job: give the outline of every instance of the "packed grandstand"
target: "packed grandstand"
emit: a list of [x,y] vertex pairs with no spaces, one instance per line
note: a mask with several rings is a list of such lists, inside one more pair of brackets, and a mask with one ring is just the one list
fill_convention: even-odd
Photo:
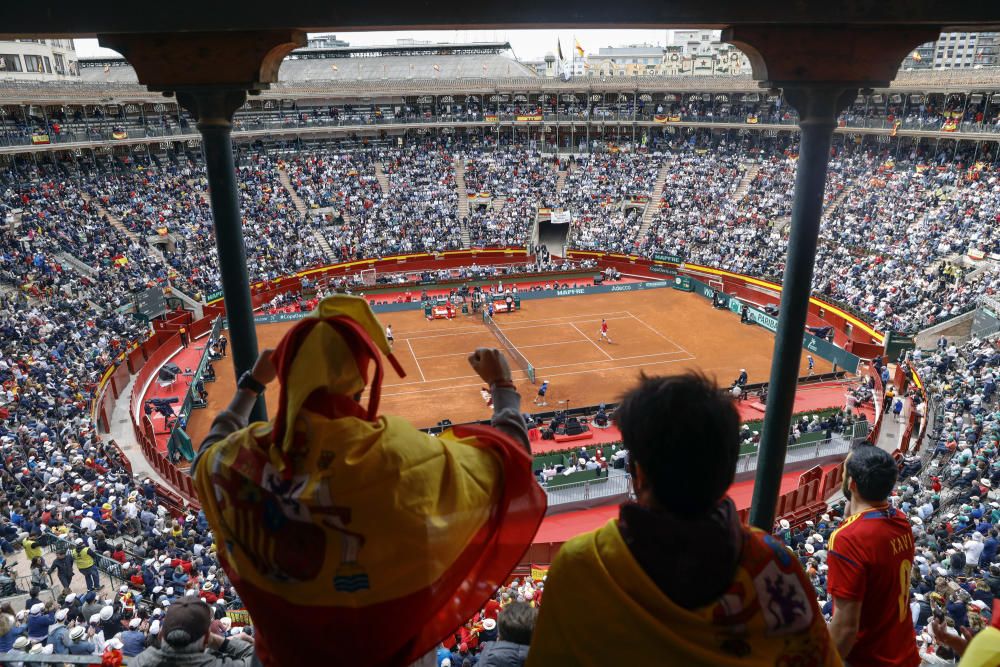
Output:
[[[369,71],[310,60],[289,61],[294,77],[236,114],[237,176],[251,282],[272,283],[310,269],[359,260],[476,249],[528,249],[520,275],[601,264],[606,252],[676,266],[706,267],[772,283],[782,276],[797,155],[794,110],[742,80],[677,82],[677,93],[647,92],[631,82],[600,82],[598,93],[573,89],[573,82],[538,82],[494,57],[487,65],[500,84],[447,70],[476,66],[443,58],[444,72],[428,59],[418,76],[403,62],[393,86]],[[137,473],[99,426],[93,403],[108,371],[151,335],[149,324],[131,313],[134,294],[160,285],[200,306],[217,299],[221,286],[206,175],[189,115],[130,81],[127,66],[84,68],[84,83],[0,87],[0,412],[1,549],[17,566],[1,578],[9,602],[0,608],[0,652],[101,655],[109,645],[130,658],[156,642],[165,609],[188,594],[212,604],[213,629],[249,640],[244,605],[220,564],[204,512],[181,502],[169,484]],[[980,80],[904,75],[890,88],[864,95],[843,114],[832,154],[812,293],[884,334],[915,335],[977,309],[1000,286],[1000,187],[996,133],[1000,123],[1000,94]],[[993,404],[1000,362],[995,343],[965,333],[909,353],[907,383],[923,444],[899,455],[903,473],[891,501],[913,520],[917,554],[910,603],[922,659],[946,661],[951,649],[928,629],[936,611],[954,631],[986,628],[1000,585],[997,524],[1000,520],[1000,414]],[[530,568],[520,570],[436,651],[437,665],[473,664],[482,644],[495,640],[499,610],[514,604],[541,607],[545,583]],[[774,530],[799,556],[824,613],[830,614],[825,544],[844,517],[825,504],[782,515]],[[615,446],[558,461],[569,472],[612,467],[626,455]],[[318,103],[311,83],[319,67],[352,92]],[[826,414],[795,428],[843,433],[845,414]],[[885,375],[863,384],[863,400],[880,403]],[[306,298],[294,292],[260,305],[273,311]],[[537,464],[542,482],[552,475],[554,459]],[[355,271],[344,276],[358,290],[367,285]],[[60,103],[31,101],[43,89]],[[469,265],[457,275],[481,275]]]

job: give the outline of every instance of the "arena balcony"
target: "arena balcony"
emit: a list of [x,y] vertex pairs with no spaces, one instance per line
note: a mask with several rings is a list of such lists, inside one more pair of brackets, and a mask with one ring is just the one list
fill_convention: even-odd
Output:
[[[748,77],[654,77],[557,81],[531,77],[496,79],[474,77],[442,79],[396,78],[380,80],[368,75],[378,66],[371,58],[355,59],[366,71],[364,78],[333,78],[321,85],[294,71],[272,89],[247,102],[234,116],[234,140],[239,141],[341,138],[347,136],[396,136],[410,132],[523,132],[534,137],[589,137],[611,128],[629,134],[669,132],[671,126],[772,133],[797,130],[798,114],[782,95],[760,92]],[[0,85],[0,153],[94,149],[103,146],[143,146],[177,141],[196,145],[200,138],[191,117],[176,102],[166,101],[134,81],[134,70],[123,61],[99,61],[104,67],[84,67],[88,79],[106,78],[101,82]],[[1000,133],[1000,92],[987,73],[969,72],[902,72],[891,85],[861,94],[839,116],[837,134],[995,141]],[[329,66],[319,53],[316,59],[286,60],[282,70],[303,64]],[[433,59],[447,64],[452,55]]]

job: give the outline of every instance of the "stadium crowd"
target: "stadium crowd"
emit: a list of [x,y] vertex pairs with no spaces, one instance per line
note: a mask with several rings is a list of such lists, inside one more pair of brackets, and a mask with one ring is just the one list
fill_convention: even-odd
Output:
[[[129,290],[170,279],[198,294],[219,287],[206,181],[199,166],[145,168],[76,182],[34,170],[29,183],[4,182],[0,214],[17,222],[0,232],[0,483],[3,489],[0,547],[7,554],[21,549],[32,564],[32,584],[57,590],[57,600],[43,604],[34,593],[26,610],[0,609],[0,650],[96,654],[119,643],[129,656],[153,644],[170,602],[200,596],[214,605],[215,630],[228,630],[223,607],[240,602],[214,557],[214,544],[203,515],[167,516],[152,485],[133,479],[95,432],[87,416],[92,388],[114,356],[143,335],[143,325],[115,309],[127,303]],[[786,237],[777,221],[788,215],[795,152],[768,146],[745,158],[732,145],[672,145],[662,153],[628,153],[581,158],[571,166],[562,193],[554,191],[559,173],[541,156],[463,147],[468,191],[491,191],[504,205],[469,219],[470,238],[485,245],[524,244],[537,206],[549,203],[575,212],[570,242],[580,248],[679,254],[687,260],[766,277],[780,275]],[[951,260],[973,249],[996,252],[1000,189],[995,168],[963,154],[843,148],[833,160],[815,281],[816,292],[860,310],[877,327],[912,331],[973,307],[977,294],[996,292],[1000,279],[995,270],[965,270]],[[892,502],[912,519],[917,550],[912,608],[923,656],[944,659],[988,621],[994,597],[1000,594],[1000,565],[997,561],[1000,484],[1000,413],[995,404],[1000,355],[990,343],[976,342],[912,356],[944,416],[933,432],[933,460],[907,459]],[[459,246],[462,235],[456,209],[454,155],[438,149],[374,149],[369,153],[316,153],[284,162],[258,155],[238,171],[251,271],[255,278],[275,277],[330,260]],[[514,601],[537,608],[544,586],[519,580],[508,585],[439,652],[440,664],[472,662],[497,625],[496,611]],[[833,511],[802,530],[779,531],[801,558],[820,601],[827,604],[825,546],[839,521]],[[302,217],[278,177],[282,168],[309,209],[331,207],[343,222],[330,243],[338,256],[330,258],[300,232]],[[667,175],[661,204],[644,236],[640,209],[619,205],[649,197],[661,168]],[[99,565],[120,583],[99,588],[94,569]],[[73,269],[63,253],[96,269],[93,273]],[[388,194],[380,188],[375,164],[391,183]],[[172,244],[149,244],[165,227]],[[53,545],[55,560],[35,550],[40,544]],[[483,267],[470,267],[461,277],[483,276]],[[321,216],[310,223],[328,232],[332,229]],[[115,215],[135,238],[108,219]]]

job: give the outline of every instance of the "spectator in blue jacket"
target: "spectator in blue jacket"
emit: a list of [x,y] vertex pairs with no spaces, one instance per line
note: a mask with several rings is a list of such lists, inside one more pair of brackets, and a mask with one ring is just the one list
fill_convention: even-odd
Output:
[[143,620],[137,617],[130,620],[128,629],[120,633],[118,637],[122,644],[122,653],[127,657],[136,656],[144,650],[145,646],[146,637],[145,633],[140,630]]
[[26,628],[17,617],[16,613],[9,603],[5,603],[0,608],[0,654],[9,652],[12,648],[15,640],[25,632]]
[[69,646],[71,642],[69,638],[69,629],[65,623],[67,619],[68,611],[66,608],[58,610],[55,614],[55,624],[50,627],[47,643],[53,646],[53,654],[65,655],[69,653]]
[[30,609],[27,621],[27,635],[29,639],[35,642],[43,642],[48,638],[49,628],[55,621],[55,617],[53,612],[54,604],[51,600],[48,604],[38,603],[34,604]]
[[984,568],[994,561],[1000,546],[1000,542],[997,538],[997,533],[996,529],[991,529],[986,537],[980,559],[980,566]]
[[72,655],[93,655],[96,649],[94,642],[85,637],[88,633],[88,629],[81,625],[77,625],[69,631],[70,643],[68,647],[68,653]]

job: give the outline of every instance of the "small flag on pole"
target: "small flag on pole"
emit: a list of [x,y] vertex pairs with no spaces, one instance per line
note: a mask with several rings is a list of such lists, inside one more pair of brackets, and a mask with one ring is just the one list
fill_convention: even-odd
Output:
[[435,64],[433,66],[434,71],[436,72],[440,72],[440,66],[441,65]]
[[578,40],[574,39],[575,45],[575,50],[578,57],[584,57],[585,53],[583,47],[579,44]]
[[564,58],[563,53],[561,47],[561,42],[559,38],[557,36],[557,52],[558,60],[563,62]]

